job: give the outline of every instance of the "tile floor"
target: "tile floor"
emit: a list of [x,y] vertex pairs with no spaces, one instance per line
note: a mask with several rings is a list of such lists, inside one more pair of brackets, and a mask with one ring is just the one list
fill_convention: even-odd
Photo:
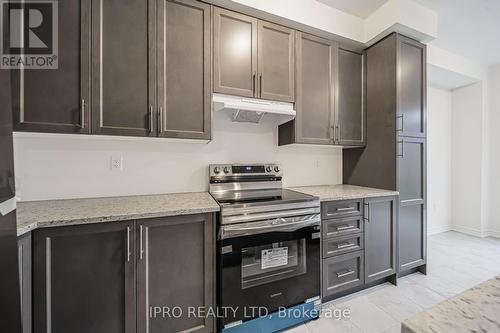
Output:
[[479,238],[455,232],[447,232],[428,237],[428,257],[427,276],[417,273],[399,279],[397,287],[387,283],[334,301],[324,305],[324,309],[335,310],[334,314],[346,309],[350,310],[350,318],[334,319],[331,314],[328,319],[325,314],[319,319],[287,331],[289,333],[391,333],[400,332],[401,322],[405,319],[426,309],[471,287],[500,274],[500,239],[492,238]]

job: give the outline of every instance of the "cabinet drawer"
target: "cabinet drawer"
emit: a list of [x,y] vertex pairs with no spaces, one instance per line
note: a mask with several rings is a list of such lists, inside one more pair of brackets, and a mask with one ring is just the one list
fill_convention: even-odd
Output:
[[327,219],[332,218],[336,218],[350,216],[355,216],[362,215],[363,202],[362,198],[358,200],[332,201],[323,203],[321,208],[322,214],[322,218]]
[[337,293],[363,284],[364,271],[363,273],[364,262],[363,251],[359,251],[357,252],[351,253],[333,257],[323,260],[323,298]]
[[323,246],[322,248],[323,258],[334,256],[350,252],[362,250],[363,248],[363,233],[352,235],[347,235],[339,237],[327,239],[323,240]]
[[322,233],[323,239],[344,235],[348,235],[363,232],[363,218],[360,216],[356,217],[331,220],[322,220]]

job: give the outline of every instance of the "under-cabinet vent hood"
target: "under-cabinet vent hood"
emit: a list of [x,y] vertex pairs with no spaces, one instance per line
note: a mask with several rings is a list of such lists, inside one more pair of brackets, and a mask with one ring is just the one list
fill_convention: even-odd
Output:
[[296,113],[293,103],[281,102],[233,96],[220,94],[213,94],[214,111],[226,111],[234,122],[243,122],[258,123],[264,119],[273,119],[280,123],[284,123],[295,118]]

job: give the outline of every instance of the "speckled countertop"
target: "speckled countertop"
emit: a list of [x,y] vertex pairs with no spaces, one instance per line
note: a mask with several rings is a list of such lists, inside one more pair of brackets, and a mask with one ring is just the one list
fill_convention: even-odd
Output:
[[447,332],[461,333],[462,332],[500,332],[500,276],[487,281],[431,308],[415,316],[404,321],[402,325],[402,333],[424,333]]
[[359,186],[338,184],[340,185],[331,185],[311,186],[295,187],[289,188],[292,190],[315,196],[320,198],[320,201],[331,201],[340,200],[357,199],[374,197],[391,196],[399,195],[399,193],[395,191],[380,189]]
[[212,212],[216,212],[221,209],[208,192],[198,192],[194,193],[187,193],[155,195],[79,199],[24,202],[17,202],[17,234],[21,235],[36,228],[80,224],[106,222],[181,215]]

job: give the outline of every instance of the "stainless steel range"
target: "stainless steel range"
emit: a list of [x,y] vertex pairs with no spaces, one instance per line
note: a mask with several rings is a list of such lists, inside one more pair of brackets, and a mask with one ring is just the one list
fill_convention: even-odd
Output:
[[224,332],[274,332],[316,317],[320,302],[320,206],[319,198],[282,188],[282,171],[279,164],[232,164],[228,165],[210,165],[210,192],[222,208],[218,225],[218,307],[226,309],[235,309],[219,320],[219,328]]

